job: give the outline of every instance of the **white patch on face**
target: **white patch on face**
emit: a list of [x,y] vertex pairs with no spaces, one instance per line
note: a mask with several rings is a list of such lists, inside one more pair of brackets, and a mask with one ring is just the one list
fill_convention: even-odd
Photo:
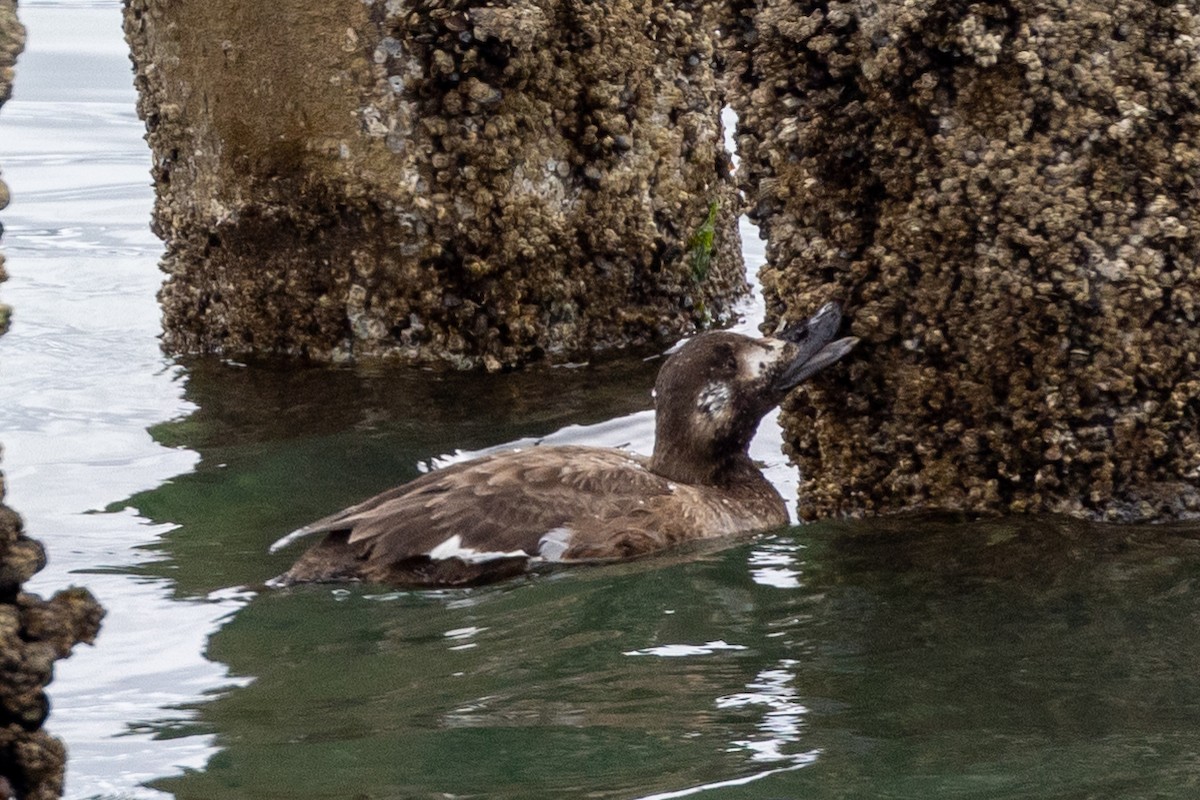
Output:
[[573,533],[569,527],[562,526],[552,529],[539,538],[538,555],[548,561],[561,561],[565,553],[569,548]]
[[457,534],[452,536],[431,550],[428,555],[431,560],[444,560],[456,558],[466,563],[480,563],[500,559],[517,557],[528,558],[528,554],[524,550],[504,551],[484,551],[462,546],[462,536]]
[[701,390],[697,402],[697,410],[711,417],[723,416],[729,405],[732,395],[732,391],[729,385],[723,382],[714,381],[709,383]]
[[769,338],[757,341],[755,346],[747,348],[741,356],[741,375],[749,381],[757,380],[774,368],[780,350],[785,346],[784,342]]

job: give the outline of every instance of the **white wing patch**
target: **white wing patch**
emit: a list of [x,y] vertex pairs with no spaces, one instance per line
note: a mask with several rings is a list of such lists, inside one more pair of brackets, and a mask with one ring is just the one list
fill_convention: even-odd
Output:
[[538,555],[548,561],[561,561],[565,553],[569,548],[573,532],[569,527],[562,526],[552,529],[539,538]]
[[516,557],[529,558],[528,554],[524,550],[504,551],[484,551],[462,546],[462,535],[455,534],[428,552],[429,558],[435,560],[444,560],[456,558],[466,563],[479,563],[506,558],[512,558]]
[[273,543],[269,548],[269,553],[274,553],[290,545],[299,539],[312,533],[308,527],[302,527],[287,534]]
[[697,409],[711,417],[721,416],[728,407],[732,395],[732,391],[729,385],[723,382],[714,381],[707,384],[700,393],[697,402]]

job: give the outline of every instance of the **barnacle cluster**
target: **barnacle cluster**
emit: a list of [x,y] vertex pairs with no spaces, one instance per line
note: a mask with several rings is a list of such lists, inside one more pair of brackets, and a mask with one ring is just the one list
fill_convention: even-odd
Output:
[[[345,0],[300,13],[221,0],[194,9],[160,0],[126,0],[125,19],[159,192],[154,224],[167,243],[163,300],[166,348],[180,352],[277,352],[325,360],[377,357],[495,369],[537,359],[579,359],[597,351],[673,338],[726,318],[745,287],[736,222],[738,203],[723,144],[714,38],[691,2],[524,0],[492,6],[453,0]],[[715,201],[719,204],[710,269],[696,281],[687,243]]]
[[733,2],[723,25],[731,101],[740,116],[741,185],[768,240],[768,266],[761,275],[771,317],[797,318],[834,296],[845,301],[854,334],[864,339],[843,380],[826,377],[795,398],[785,419],[789,451],[802,469],[801,517],[880,513],[935,507],[981,512],[1049,511],[1103,519],[1142,520],[1196,516],[1200,511],[1200,307],[1200,188],[1200,21],[1193,5],[1130,0],[830,2]]

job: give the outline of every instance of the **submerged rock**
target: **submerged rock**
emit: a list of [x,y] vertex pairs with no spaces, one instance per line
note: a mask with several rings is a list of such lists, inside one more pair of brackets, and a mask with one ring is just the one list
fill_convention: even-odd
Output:
[[787,414],[788,447],[803,473],[801,516],[856,515],[935,507],[981,512],[1051,511],[1103,519],[1167,519],[1200,515],[1200,325],[1200,221],[1196,169],[1200,159],[1200,18],[1194,4],[1163,4],[1142,0],[997,0],[966,4],[925,1],[811,4],[734,2],[725,26],[733,104],[741,119],[742,184],[769,243],[763,288],[771,315],[792,319],[830,298],[842,298],[862,344],[838,387],[816,381]]
[[[44,689],[51,679],[54,660],[67,657],[77,642],[91,642],[97,634],[103,611],[87,590],[75,588],[60,592],[48,601],[21,591],[21,585],[45,565],[45,555],[41,545],[23,534],[20,517],[4,504],[4,478],[0,473],[0,798],[16,797],[25,800],[51,800],[62,795],[66,753],[62,742],[41,729],[50,708]],[[0,106],[10,97],[14,63],[24,44],[24,30],[17,18],[14,0],[0,0]],[[8,307],[0,305],[0,334],[7,327]],[[6,205],[7,191],[0,182],[0,210]],[[0,256],[0,281],[4,278],[2,253]]]
[[[225,0],[203,3],[125,0],[125,28],[135,61],[140,113],[147,124],[158,196],[154,228],[166,240],[165,346],[175,352],[288,353],[325,361],[364,356],[498,368],[540,358],[577,359],[599,350],[676,337],[724,319],[745,287],[736,224],[738,202],[723,144],[712,38],[688,2],[529,0],[496,6],[459,2],[348,1],[322,5],[296,0],[261,7]],[[719,208],[711,270],[698,277],[689,244],[715,202]]]

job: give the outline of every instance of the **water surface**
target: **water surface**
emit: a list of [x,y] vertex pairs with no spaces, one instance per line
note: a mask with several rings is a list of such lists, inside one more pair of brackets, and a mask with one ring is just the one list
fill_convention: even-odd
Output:
[[[0,341],[0,423],[11,502],[49,549],[51,564],[32,587],[46,593],[73,582],[92,588],[110,611],[96,648],[83,648],[57,669],[50,726],[71,748],[67,793],[70,798],[669,798],[1194,798],[1200,790],[1200,539],[1193,528],[1108,528],[1034,517],[977,522],[924,518],[789,528],[718,550],[543,575],[478,590],[415,593],[365,585],[261,591],[261,582],[285,569],[297,550],[269,553],[268,545],[288,530],[448,460],[522,440],[648,447],[651,443],[650,388],[659,362],[630,356],[583,367],[494,376],[168,360],[157,350],[160,243],[147,230],[152,196],[116,2],[26,2],[20,7],[31,41],[19,63],[16,96],[0,113],[0,158],[15,200],[2,214],[11,279],[0,292],[16,309],[13,331]],[[768,420],[753,449],[786,495],[794,495],[795,476],[779,453],[779,430]],[[747,228],[746,259],[757,265],[762,248]],[[752,330],[760,310],[751,302],[740,327]]]

